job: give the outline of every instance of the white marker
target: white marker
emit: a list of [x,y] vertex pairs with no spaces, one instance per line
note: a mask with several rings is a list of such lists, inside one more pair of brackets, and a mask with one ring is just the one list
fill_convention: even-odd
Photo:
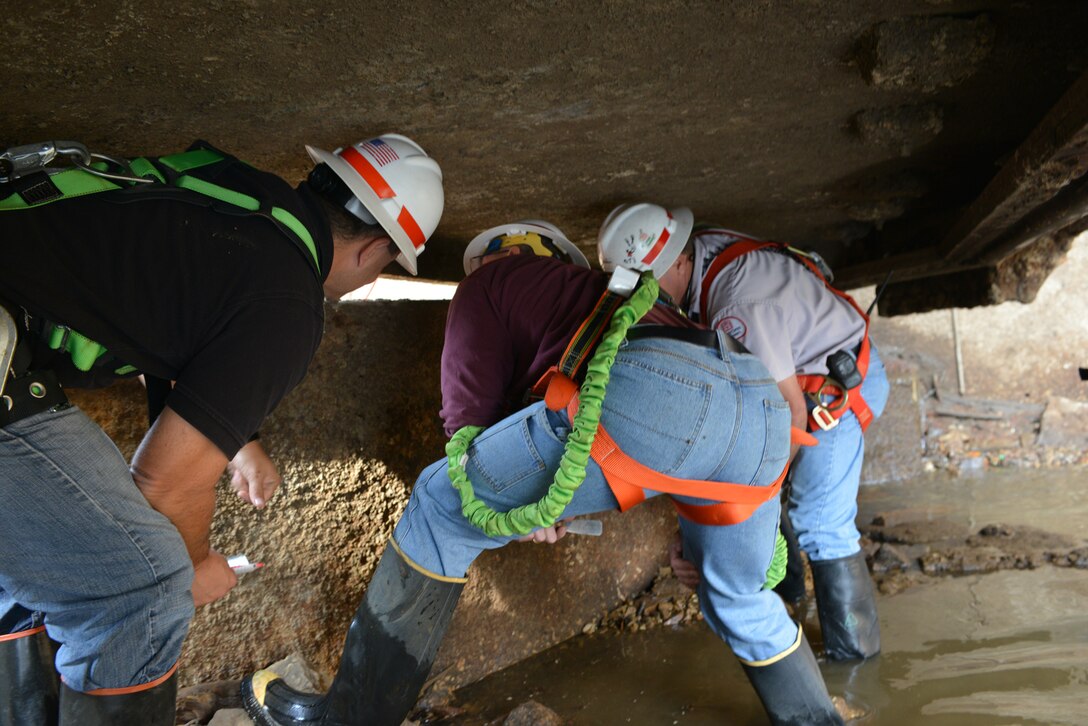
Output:
[[255,571],[265,566],[263,562],[252,563],[248,560],[247,556],[243,554],[239,554],[228,558],[228,564],[237,575],[247,574]]
[[594,536],[600,536],[603,532],[603,524],[601,521],[592,519],[576,519],[566,525],[567,533],[572,534]]

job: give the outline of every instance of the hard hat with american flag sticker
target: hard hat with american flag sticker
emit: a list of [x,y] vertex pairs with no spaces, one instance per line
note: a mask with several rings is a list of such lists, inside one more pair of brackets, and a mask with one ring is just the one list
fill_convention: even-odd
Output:
[[444,206],[441,168],[419,145],[404,136],[389,133],[329,152],[307,145],[307,152],[315,163],[325,163],[347,186],[355,197],[344,208],[366,222],[376,222],[388,233],[400,251],[397,260],[410,274],[417,274],[417,258],[437,226]]

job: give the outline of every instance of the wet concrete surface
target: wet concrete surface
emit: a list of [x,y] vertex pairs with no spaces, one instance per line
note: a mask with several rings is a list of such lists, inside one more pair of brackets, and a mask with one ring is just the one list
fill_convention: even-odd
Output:
[[[859,523],[882,519],[884,532],[905,547],[924,546],[914,554],[917,576],[894,594],[879,596],[884,651],[877,659],[861,664],[821,664],[830,692],[845,699],[860,724],[1088,724],[1088,569],[1025,554],[1083,548],[1088,537],[1088,493],[1084,468],[1052,470],[991,470],[980,476],[931,476],[897,484],[862,489]],[[546,706],[569,724],[764,724],[767,718],[735,658],[701,621],[683,625],[603,633],[573,639],[457,692],[449,704],[419,720],[430,723],[463,724],[502,723],[513,707],[530,700]],[[965,575],[954,568],[924,572],[924,554],[956,547],[1021,553],[1020,565]],[[819,652],[819,628],[806,621],[806,632]]]

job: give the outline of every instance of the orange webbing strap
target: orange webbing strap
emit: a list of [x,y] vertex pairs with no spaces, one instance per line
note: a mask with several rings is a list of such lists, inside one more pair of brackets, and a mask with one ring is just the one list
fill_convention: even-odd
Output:
[[746,253],[767,247],[779,247],[781,243],[767,242],[759,242],[752,240],[747,240],[732,243],[716,256],[701,281],[700,312],[700,322],[710,327],[711,323],[708,313],[708,302],[710,289],[714,280],[721,271],[729,264]]
[[33,628],[4,635],[0,635],[0,642],[11,641],[35,635],[46,630],[45,626],[44,625]]
[[[626,511],[645,500],[645,489],[669,494],[678,512],[687,519],[703,525],[728,525],[744,521],[762,504],[778,495],[788,470],[788,464],[773,484],[762,487],[729,483],[682,479],[660,473],[638,462],[623,452],[603,427],[599,426],[591,448],[591,457],[600,467],[610,488],[617,499],[621,511]],[[579,404],[577,384],[562,374],[551,377],[545,397],[546,406],[552,411],[565,410],[572,421]],[[815,439],[809,434],[793,429],[790,441],[804,445],[815,445]],[[685,496],[713,500],[719,503],[708,505],[693,505],[677,501],[674,496]]]
[[[708,310],[710,289],[716,276],[729,264],[743,255],[756,250],[766,248],[778,249],[805,266],[822,281],[827,289],[847,302],[855,309],[865,322],[865,329],[856,364],[863,381],[867,373],[870,358],[869,317],[850,295],[832,286],[812,261],[789,251],[784,243],[746,240],[731,244],[716,257],[704,276],[701,285],[701,321],[709,326]],[[837,421],[848,409],[854,412],[864,432],[875,417],[860,393],[860,385],[844,393],[839,386],[827,386],[828,380],[824,375],[799,375],[798,379],[804,392],[814,394],[831,388],[840,392],[837,399],[823,407],[829,416]],[[808,421],[810,430],[828,427],[819,423],[811,414]]]
[[115,688],[107,688],[97,689],[85,692],[86,695],[95,696],[114,696],[131,694],[149,690],[165,682],[175,673],[179,665],[180,661],[178,661],[163,675],[147,683],[127,687]]
[[[803,392],[818,395],[826,393],[830,390],[836,397],[832,402],[820,406],[832,419],[838,420],[849,410],[854,412],[864,433],[875,417],[861,393],[861,384],[844,393],[834,380],[822,375],[799,375],[798,380]],[[867,328],[860,350],[857,363],[863,379],[868,366],[870,348]],[[832,428],[825,424],[821,425],[811,412],[809,418],[809,430]]]

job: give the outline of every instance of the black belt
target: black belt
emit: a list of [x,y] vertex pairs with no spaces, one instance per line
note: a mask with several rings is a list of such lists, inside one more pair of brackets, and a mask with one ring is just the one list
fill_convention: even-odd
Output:
[[[626,338],[630,341],[651,338],[663,338],[681,341],[708,348],[717,349],[719,345],[719,337],[716,331],[700,328],[689,328],[664,325],[637,325],[628,329]],[[727,349],[735,353],[746,354],[750,353],[747,348],[727,334],[723,336]]]

